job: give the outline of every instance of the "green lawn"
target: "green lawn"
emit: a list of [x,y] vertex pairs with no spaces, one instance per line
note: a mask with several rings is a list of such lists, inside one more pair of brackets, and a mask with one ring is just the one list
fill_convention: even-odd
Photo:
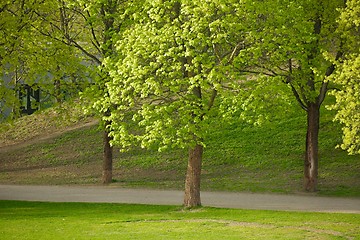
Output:
[[162,206],[113,204],[73,203],[52,203],[5,201],[0,201],[0,239],[7,239],[131,239],[143,239],[147,240],[154,239],[240,239],[360,239],[360,214],[312,213],[271,211],[200,208],[189,210],[185,210],[177,206]]

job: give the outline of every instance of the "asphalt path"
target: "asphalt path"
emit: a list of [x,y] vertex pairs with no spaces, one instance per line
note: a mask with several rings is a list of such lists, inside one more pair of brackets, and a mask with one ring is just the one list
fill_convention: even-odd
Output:
[[[159,190],[139,189],[127,189],[109,186],[54,186],[12,185],[0,185],[0,200],[15,200],[34,201],[57,202],[86,202],[109,203],[149,204],[156,205],[182,205],[184,195],[182,191]],[[270,194],[244,193],[214,192],[202,192],[201,197],[203,206],[226,208],[245,209],[277,210],[294,211],[328,212],[351,213],[355,213],[360,214],[360,198],[349,198],[325,197],[302,195]]]

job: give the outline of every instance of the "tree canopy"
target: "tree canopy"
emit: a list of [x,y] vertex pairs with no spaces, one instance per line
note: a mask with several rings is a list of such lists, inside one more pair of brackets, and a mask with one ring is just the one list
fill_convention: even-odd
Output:
[[[234,71],[231,66],[235,53],[239,51],[243,32],[240,24],[236,24],[242,16],[233,9],[238,9],[236,1],[222,1],[218,3],[198,1],[169,1],[164,4],[159,2],[149,1],[142,12],[135,16],[135,21],[139,22],[126,31],[118,42],[117,46],[118,60],[114,62],[107,62],[113,80],[107,84],[110,95],[110,101],[114,104],[118,105],[118,109],[112,113],[114,143],[127,147],[126,140],[137,139],[144,148],[156,143],[160,150],[165,147],[187,147],[197,144],[204,144],[203,139],[207,120],[213,110],[215,97],[224,92],[224,86],[234,81]],[[132,119],[140,124],[143,131],[139,134],[133,134],[127,131],[126,126],[116,123],[125,116],[124,111],[130,107],[136,109]]]
[[[86,72],[82,60],[83,59],[75,49],[60,43],[52,38],[47,37],[42,34],[42,31],[46,31],[53,27],[49,22],[44,23],[44,16],[49,16],[53,9],[56,8],[56,2],[52,1],[43,2],[35,0],[31,1],[14,0],[2,3],[1,7],[1,27],[0,31],[1,39],[0,49],[1,73],[0,88],[3,93],[1,101],[3,105],[2,110],[7,108],[14,109],[14,115],[18,114],[16,109],[19,102],[16,93],[19,89],[19,85],[26,84],[32,86],[36,83],[36,88],[41,88],[43,96],[49,95],[58,101],[62,101],[65,96],[77,95],[79,90],[83,88]],[[52,16],[59,21],[59,15]]]

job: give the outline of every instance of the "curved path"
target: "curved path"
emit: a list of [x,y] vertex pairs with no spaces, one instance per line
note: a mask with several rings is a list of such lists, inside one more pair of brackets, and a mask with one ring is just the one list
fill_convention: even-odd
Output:
[[[90,186],[42,186],[4,185],[0,185],[0,200],[48,201],[55,202],[95,202],[118,203],[150,204],[163,205],[182,205],[183,195],[182,191],[157,190],[139,189],[125,189],[116,187]],[[360,198],[354,198],[321,197],[315,196],[293,195],[267,194],[243,193],[216,192],[201,192],[202,204],[205,206],[243,209],[256,209],[298,211],[329,212],[354,213],[360,214]]]

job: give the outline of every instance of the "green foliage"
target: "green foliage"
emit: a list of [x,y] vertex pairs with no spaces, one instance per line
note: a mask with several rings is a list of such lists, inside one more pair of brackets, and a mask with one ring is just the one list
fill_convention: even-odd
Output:
[[[83,106],[85,112],[92,112],[98,114],[100,119],[104,117],[103,126],[107,122],[106,118],[111,110],[116,107],[108,99],[108,90],[106,85],[110,80],[108,69],[104,65],[106,59],[111,59],[117,56],[115,49],[115,42],[117,37],[121,36],[124,31],[131,22],[130,16],[139,9],[139,1],[122,1],[118,0],[114,1],[97,1],[67,0],[68,11],[82,21],[77,23],[82,30],[80,38],[76,28],[74,34],[77,38],[68,38],[71,42],[70,45],[80,50],[87,56],[89,61],[93,61],[97,66],[94,70],[92,78],[94,84],[87,88],[81,93],[81,97],[87,104]],[[66,37],[66,33],[61,33]]]
[[[251,32],[245,41],[251,46],[242,50],[234,61],[239,68],[250,73],[261,73],[271,78],[277,77],[281,81],[289,85],[289,89],[293,94],[304,110],[308,109],[309,104],[316,104],[319,108],[326,96],[329,89],[340,88],[340,90],[331,92],[336,96],[337,103],[330,108],[339,110],[335,120],[341,121],[344,133],[342,148],[347,149],[350,154],[359,153],[359,87],[359,22],[359,7],[356,1],[345,1],[339,0],[335,1],[325,0],[320,1],[305,0],[301,1],[255,1],[246,8],[247,15],[250,23],[252,23]],[[261,114],[261,105],[255,101],[255,114]],[[261,95],[257,94],[255,99],[261,99]]]
[[338,110],[335,119],[343,124],[343,142],[340,146],[351,154],[360,154],[360,113],[359,109],[360,105],[360,94],[359,96],[360,88],[359,80],[360,78],[360,56],[352,55],[346,60],[342,62],[339,66],[340,71],[334,78],[335,83],[339,84],[341,90],[336,90],[331,93],[336,96],[336,104],[332,105],[330,108]]
[[339,14],[336,9],[342,7],[342,1],[313,1],[305,0],[303,1],[254,1],[247,10],[252,23],[251,30],[251,34],[248,35],[247,40],[250,47],[241,51],[235,61],[238,66],[245,71],[262,73],[270,77],[278,77],[285,83],[289,84],[299,103],[305,108],[312,102],[322,102],[327,89],[327,72],[332,63],[323,54],[328,53],[334,56],[340,51],[340,38],[335,31],[337,26],[336,19]]
[[[205,145],[204,133],[210,128],[209,119],[219,114],[219,109],[224,112],[228,110],[224,104],[227,95],[237,93],[226,90],[236,81],[244,79],[232,65],[234,57],[242,46],[241,41],[244,37],[244,31],[242,23],[242,3],[229,0],[217,2],[189,1],[169,1],[165,3],[149,1],[144,4],[143,10],[134,16],[135,23],[120,37],[117,46],[118,58],[115,62],[110,60],[106,62],[112,79],[107,85],[109,92],[109,102],[117,106],[110,116],[113,140],[113,144],[126,148],[136,141],[143,147],[156,146],[160,151],[168,147],[172,148],[177,147],[184,148],[198,144]],[[136,133],[132,132],[123,120],[131,109],[131,118],[140,127]]]
[[337,84],[340,89],[332,92],[332,93],[336,98],[336,104],[332,105],[330,108],[338,110],[338,111],[334,119],[343,124],[343,143],[340,145],[342,149],[346,149],[351,154],[360,154],[360,50],[360,39],[359,34],[360,22],[360,7],[357,1],[347,1],[347,7],[341,11],[341,15],[339,19],[339,27],[338,31],[342,34],[344,49],[347,52],[346,57],[343,61],[336,61],[338,69],[337,74],[333,77],[333,81]]
[[59,102],[63,101],[67,97],[71,97],[76,96],[79,90],[83,89],[87,82],[88,71],[84,65],[78,51],[65,45],[59,41],[55,41],[60,37],[54,31],[60,24],[64,22],[59,13],[58,1],[47,1],[44,3],[34,0],[32,1],[12,1],[12,3],[4,2],[1,6],[1,25],[0,34],[1,38],[0,51],[0,85],[2,110],[7,108],[12,109],[15,114],[18,114],[18,107],[19,103],[16,93],[20,84],[27,84],[41,89],[42,97],[49,96]]

